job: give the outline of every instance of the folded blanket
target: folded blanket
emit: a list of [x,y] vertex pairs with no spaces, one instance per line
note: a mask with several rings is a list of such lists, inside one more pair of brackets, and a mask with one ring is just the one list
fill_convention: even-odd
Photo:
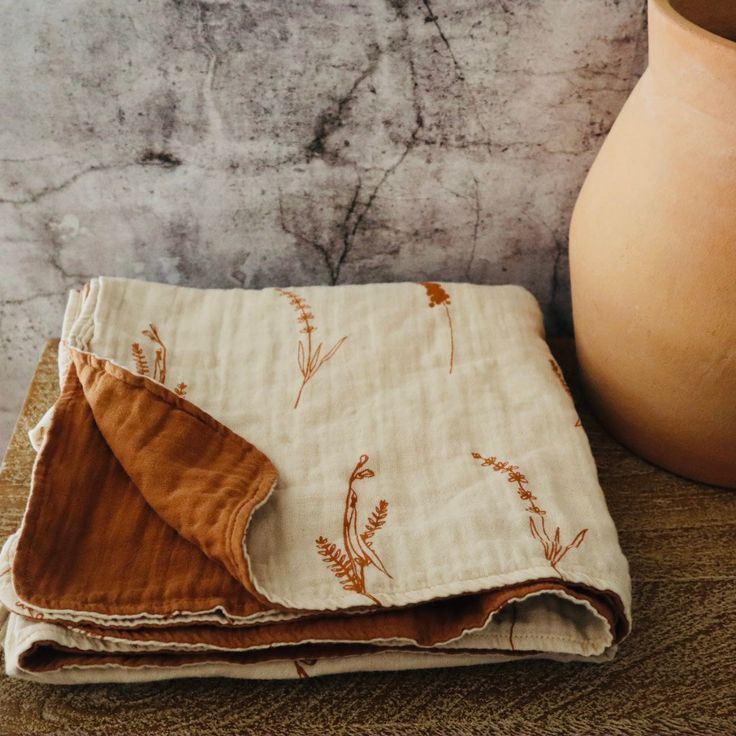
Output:
[[31,436],[38,451],[27,508],[20,530],[5,543],[0,561],[0,600],[9,613],[4,646],[8,674],[50,682],[130,681],[192,676],[291,678],[347,671],[449,666],[532,658],[608,660],[630,628],[630,580],[589,447],[559,368],[545,344],[540,311],[532,295],[520,288],[427,283],[253,290],[200,290],[101,277],[70,296],[64,320],[60,358],[61,396]]

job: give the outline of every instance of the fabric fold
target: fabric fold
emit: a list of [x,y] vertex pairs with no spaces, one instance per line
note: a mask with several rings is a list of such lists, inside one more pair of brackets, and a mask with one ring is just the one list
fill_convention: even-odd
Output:
[[[535,300],[520,288],[432,284],[221,292],[184,289],[117,279],[98,279],[69,301],[64,321],[61,395],[35,436],[39,446],[24,523],[0,553],[0,600],[11,612],[5,637],[6,667],[12,675],[53,682],[122,681],[211,674],[241,677],[300,677],[341,671],[467,664],[530,657],[603,661],[612,657],[631,626],[628,571],[597,480],[590,452],[559,368],[548,353]],[[443,333],[425,310],[445,314]],[[290,312],[297,316],[296,351]],[[317,340],[317,313],[326,329]]]
[[192,405],[149,380],[91,356],[74,352],[63,390],[35,466],[32,491],[15,554],[12,582],[19,597],[41,608],[98,612],[104,615],[168,615],[181,606],[209,610],[228,605],[234,616],[246,616],[263,608],[250,590],[241,538],[251,510],[267,496],[277,479],[275,468],[263,454]]
[[106,361],[73,350],[73,364],[96,425],[113,456],[148,504],[166,523],[210,558],[218,562],[251,593],[258,597],[251,582],[244,552],[245,530],[254,509],[266,500],[277,480],[276,470],[268,458],[255,447],[186,400],[145,377],[135,375]]

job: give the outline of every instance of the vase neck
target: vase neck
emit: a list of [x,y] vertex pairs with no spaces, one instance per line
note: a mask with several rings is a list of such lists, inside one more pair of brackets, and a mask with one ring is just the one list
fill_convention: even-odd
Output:
[[664,93],[678,98],[710,115],[731,123],[736,122],[736,42],[730,38],[731,32],[736,36],[736,4],[729,0],[649,0],[649,67],[651,76]]

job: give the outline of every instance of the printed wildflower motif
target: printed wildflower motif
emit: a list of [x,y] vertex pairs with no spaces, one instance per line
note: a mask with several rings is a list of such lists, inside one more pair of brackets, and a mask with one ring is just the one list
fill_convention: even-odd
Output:
[[301,399],[302,393],[309,380],[318,372],[320,368],[332,358],[347,338],[346,336],[341,337],[330,350],[321,356],[323,344],[319,343],[314,349],[312,334],[317,328],[313,323],[314,316],[308,303],[295,292],[283,289],[276,289],[277,292],[287,298],[298,314],[297,320],[302,326],[299,332],[306,335],[305,343],[299,338],[297,352],[297,361],[302,380],[293,408],[297,408]]
[[303,659],[299,660],[294,660],[294,664],[299,678],[302,679],[309,678],[308,674],[304,667],[309,666],[316,664],[317,660],[315,659]]
[[429,307],[441,306],[444,307],[449,329],[450,343],[450,354],[449,373],[451,374],[453,370],[454,360],[454,334],[451,314],[449,308],[451,304],[451,300],[449,295],[439,283],[431,282],[420,282],[425,289],[429,298]]
[[357,514],[358,496],[354,486],[357,481],[374,477],[374,471],[366,467],[369,457],[364,454],[360,458],[349,478],[343,521],[343,537],[345,552],[322,535],[314,541],[318,552],[327,566],[340,581],[345,590],[358,593],[368,598],[377,605],[382,605],[378,599],[366,590],[365,569],[372,565],[387,577],[392,578],[381,559],[373,548],[372,538],[385,524],[388,512],[388,501],[380,500],[367,522],[363,531],[358,534],[357,523]]
[[155,325],[149,323],[149,329],[142,331],[142,334],[147,337],[152,342],[158,346],[155,351],[155,359],[153,375],[153,379],[165,384],[166,380],[167,364],[167,351],[165,346],[160,337]]
[[[572,393],[562,372],[559,366],[555,360],[549,357],[549,363],[551,367],[553,372],[561,384],[563,388],[568,394],[573,399]],[[578,418],[574,426],[581,426],[581,422],[579,418]]]
[[587,528],[580,530],[569,544],[563,548],[560,540],[562,532],[558,526],[552,536],[548,532],[545,519],[547,513],[537,503],[537,498],[527,486],[528,480],[524,474],[519,471],[518,467],[507,462],[499,460],[495,457],[485,457],[476,452],[472,452],[472,458],[480,460],[483,467],[490,467],[495,471],[505,474],[509,482],[515,484],[518,497],[529,504],[526,509],[529,513],[529,522],[530,532],[533,538],[539,541],[543,548],[545,557],[557,574],[563,577],[557,566],[570,550],[580,547],[588,530]]
[[139,343],[135,342],[131,345],[131,349],[137,372],[142,375],[149,375],[150,371],[145,353]]
[[[162,384],[166,385],[167,369],[167,349],[155,325],[151,323],[148,329],[143,330],[141,334],[146,337],[156,346],[154,356],[154,368],[152,378]],[[142,346],[137,342],[131,343],[131,351],[137,372],[141,375],[147,376],[151,374],[148,360]],[[180,383],[174,388],[174,392],[181,397],[185,396],[188,386],[184,383]]]
[[509,643],[511,651],[516,651],[513,637],[515,628],[517,615],[517,611],[516,604],[512,602],[512,603],[506,605],[511,605],[511,617],[509,633]]

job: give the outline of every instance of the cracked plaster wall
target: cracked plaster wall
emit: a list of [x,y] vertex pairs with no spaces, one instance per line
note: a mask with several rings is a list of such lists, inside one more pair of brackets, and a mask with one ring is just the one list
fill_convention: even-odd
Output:
[[565,237],[571,208],[588,165],[646,62],[645,0],[406,0],[223,1],[1,0],[0,264],[0,452],[5,445],[44,339],[58,334],[66,290],[101,272],[189,285],[222,287],[433,279],[522,283],[538,296],[552,333],[571,330]]

